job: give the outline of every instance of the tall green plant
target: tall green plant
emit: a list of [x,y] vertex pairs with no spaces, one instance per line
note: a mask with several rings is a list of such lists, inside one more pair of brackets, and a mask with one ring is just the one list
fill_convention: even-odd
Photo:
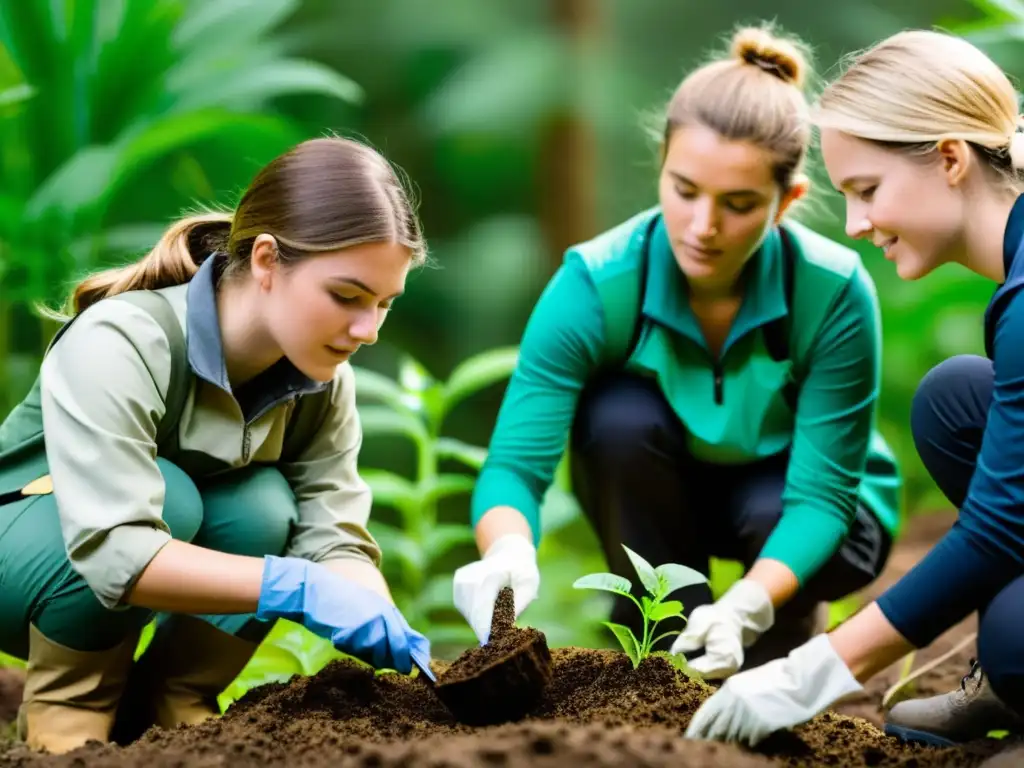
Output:
[[[315,93],[350,104],[362,98],[357,84],[323,65],[289,56],[277,28],[299,5],[298,0],[253,3],[236,0],[60,0],[56,2],[0,1],[0,44],[8,54],[0,63],[0,77],[10,70],[23,77],[24,85],[0,89],[0,109],[11,100],[21,99],[20,109],[0,120],[0,241],[8,242],[0,268],[5,303],[24,304],[62,299],[70,280],[82,271],[119,262],[150,247],[169,220],[200,201],[217,203],[244,186],[258,167],[308,133],[295,121],[275,110],[277,96]],[[38,327],[23,321],[12,324],[14,347],[34,356],[45,341]]]
[[[447,623],[433,619],[434,612],[452,607],[451,574],[433,572],[437,564],[455,547],[473,543],[473,530],[464,524],[444,523],[439,517],[439,505],[445,499],[470,493],[486,456],[486,449],[443,434],[445,419],[457,405],[471,395],[512,375],[519,350],[511,347],[486,351],[461,362],[445,381],[434,377],[421,362],[407,354],[401,359],[396,380],[366,369],[357,372],[357,396],[370,403],[359,410],[365,436],[397,436],[410,440],[415,448],[416,464],[414,476],[409,478],[385,469],[365,469],[362,474],[373,490],[375,503],[392,508],[399,514],[397,526],[378,520],[372,523],[372,532],[394,565],[389,574],[397,602],[412,623],[424,627],[433,643],[472,644],[472,632],[464,620]],[[448,473],[439,469],[445,460],[454,460],[470,471]]]

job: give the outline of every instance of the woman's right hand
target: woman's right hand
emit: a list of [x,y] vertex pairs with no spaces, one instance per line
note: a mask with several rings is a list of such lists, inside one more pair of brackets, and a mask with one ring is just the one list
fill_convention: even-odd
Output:
[[410,673],[414,662],[428,674],[431,655],[429,639],[411,628],[399,610],[382,596],[332,571],[324,566],[301,558],[268,556],[264,560],[263,578],[256,616],[261,619],[270,620],[282,618],[298,623],[319,636],[329,640],[340,651],[371,664],[375,669],[388,668],[404,674]]
[[516,619],[538,595],[540,580],[535,548],[527,538],[517,533],[509,533],[498,538],[488,548],[481,559],[460,568],[455,572],[453,589],[455,606],[469,623],[481,644],[488,641],[495,602],[501,589],[507,586],[513,587]]

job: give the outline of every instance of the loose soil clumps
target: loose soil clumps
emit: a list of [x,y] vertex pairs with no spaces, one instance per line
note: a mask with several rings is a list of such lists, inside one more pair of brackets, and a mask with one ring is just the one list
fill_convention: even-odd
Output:
[[[377,673],[353,662],[333,662],[315,676],[265,686],[250,692],[222,717],[196,726],[168,731],[153,729],[129,747],[89,745],[64,756],[36,756],[19,745],[0,755],[0,768],[149,768],[238,766],[429,768],[483,766],[533,767],[618,766],[754,768],[760,766],[897,766],[935,768],[978,766],[997,744],[989,741],[968,748],[943,750],[902,744],[863,720],[827,713],[791,732],[776,734],[753,751],[725,744],[686,740],[681,737],[694,712],[710,693],[708,685],[685,678],[664,656],[650,656],[635,669],[623,652],[560,647],[551,651],[551,678],[537,701],[519,722],[479,728],[458,721],[439,698],[433,685],[424,678]],[[441,678],[450,667],[437,662]]]

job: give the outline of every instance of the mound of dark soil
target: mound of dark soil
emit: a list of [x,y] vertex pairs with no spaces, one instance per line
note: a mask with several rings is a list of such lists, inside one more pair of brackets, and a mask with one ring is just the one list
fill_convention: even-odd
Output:
[[290,684],[271,684],[249,693],[222,717],[194,727],[165,731],[154,729],[129,747],[89,745],[64,756],[33,755],[20,745],[0,755],[2,768],[82,767],[109,768],[142,768],[228,766],[311,766],[390,766],[408,768],[455,766],[673,766],[721,766],[733,768],[760,766],[902,766],[924,768],[977,766],[993,748],[990,741],[969,749],[940,750],[904,745],[862,720],[828,713],[790,733],[776,735],[753,751],[730,745],[683,740],[686,725],[710,690],[705,684],[685,679],[664,656],[650,657],[635,670],[624,653],[563,647],[552,651],[552,677],[536,705],[518,722],[477,729],[455,720],[427,680],[388,674],[380,675],[353,663],[334,662],[313,677],[293,680]]

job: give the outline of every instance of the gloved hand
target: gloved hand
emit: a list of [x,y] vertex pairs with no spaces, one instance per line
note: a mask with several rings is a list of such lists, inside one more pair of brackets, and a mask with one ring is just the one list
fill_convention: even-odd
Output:
[[481,559],[460,568],[454,574],[454,604],[470,625],[482,645],[488,641],[495,601],[501,589],[510,585],[514,591],[515,617],[519,617],[524,609],[537,597],[540,581],[535,548],[529,540],[520,534],[506,534],[493,542]]
[[705,654],[687,663],[707,679],[721,679],[733,674],[743,665],[744,648],[753,644],[757,638],[771,627],[774,621],[774,609],[768,592],[757,582],[741,578],[715,603],[696,608],[689,616],[685,629],[676,638],[671,648],[671,653],[688,653],[704,647]]
[[792,651],[786,658],[778,659],[730,677],[696,712],[685,733],[685,738],[736,741],[753,746],[774,732],[807,722],[845,696],[863,690],[843,661],[835,652],[826,634],[820,634]]
[[335,649],[371,664],[375,669],[388,668],[404,674],[410,674],[414,660],[428,674],[431,655],[429,640],[410,627],[398,609],[383,597],[319,564],[301,558],[266,556],[260,595],[256,617],[263,620],[284,619],[300,624],[315,634],[332,642]]

